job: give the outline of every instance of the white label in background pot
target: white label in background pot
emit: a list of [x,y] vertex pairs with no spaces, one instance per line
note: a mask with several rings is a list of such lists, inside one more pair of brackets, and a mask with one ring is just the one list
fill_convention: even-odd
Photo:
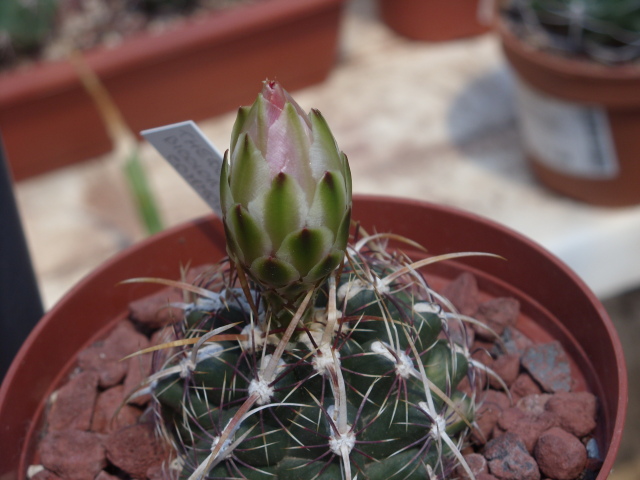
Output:
[[593,179],[608,179],[616,176],[619,168],[606,111],[602,108],[573,103],[549,97],[534,91],[519,80],[517,86],[517,93],[520,127],[526,151],[546,166],[561,173]]

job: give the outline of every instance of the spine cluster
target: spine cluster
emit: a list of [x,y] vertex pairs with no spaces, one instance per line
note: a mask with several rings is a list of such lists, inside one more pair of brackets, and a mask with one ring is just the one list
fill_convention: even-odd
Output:
[[[181,345],[149,380],[163,429],[179,450],[180,478],[313,479],[410,479],[445,478],[462,459],[459,452],[473,420],[474,399],[455,388],[474,367],[464,346],[451,341],[447,335],[449,321],[460,321],[459,316],[446,313],[446,300],[439,299],[413,264],[400,254],[387,253],[379,239],[366,238],[348,248],[344,266],[316,290],[306,295],[295,311],[273,311],[258,286],[239,282],[234,270],[223,264],[201,285],[199,298],[184,306],[185,317],[179,335]],[[291,319],[285,328],[280,320],[284,315]]]

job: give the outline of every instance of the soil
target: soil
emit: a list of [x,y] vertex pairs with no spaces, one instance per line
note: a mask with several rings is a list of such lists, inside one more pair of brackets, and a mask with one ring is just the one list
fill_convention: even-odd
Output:
[[[58,8],[52,32],[39,50],[31,52],[15,52],[9,43],[0,42],[0,71],[28,66],[37,61],[54,61],[64,59],[74,50],[85,51],[98,47],[114,48],[126,38],[144,32],[160,33],[170,29],[180,22],[188,18],[195,18],[216,10],[221,10],[242,4],[253,3],[266,0],[185,0],[181,1],[115,0],[58,0]],[[145,7],[145,3],[160,5],[157,7]]]
[[[601,462],[595,437],[597,398],[587,391],[575,391],[569,359],[560,342],[534,343],[518,329],[519,303],[513,298],[496,298],[481,302],[475,277],[465,272],[445,287],[443,293],[461,313],[475,317],[479,322],[448,332],[459,341],[466,341],[474,361],[479,367],[460,384],[459,389],[466,392],[477,391],[478,406],[473,429],[463,453],[477,480],[587,480],[596,478]],[[30,471],[33,480],[136,479],[158,480],[166,477],[167,467],[171,462],[171,450],[156,433],[148,396],[128,398],[153,369],[151,355],[134,356],[123,362],[123,357],[150,346],[169,341],[179,312],[167,306],[170,301],[181,302],[181,293],[172,288],[130,304],[130,317],[121,322],[110,335],[79,354],[76,369],[67,383],[52,396],[45,422],[45,429]],[[470,477],[459,467],[453,475],[462,480]],[[189,273],[194,276],[203,270],[199,269]],[[489,332],[488,328],[498,333],[499,338]]]

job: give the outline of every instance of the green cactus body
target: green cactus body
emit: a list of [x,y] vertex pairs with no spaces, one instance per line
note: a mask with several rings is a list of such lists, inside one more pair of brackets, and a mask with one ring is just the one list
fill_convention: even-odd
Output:
[[210,478],[281,479],[403,479],[444,478],[462,458],[460,450],[473,419],[474,401],[456,388],[472,367],[467,349],[447,338],[447,321],[461,321],[459,315],[444,313],[420,272],[403,254],[386,252],[387,235],[366,236],[348,247],[351,206],[351,180],[347,158],[338,148],[326,122],[316,110],[307,116],[277,82],[266,82],[253,107],[240,109],[222,171],[220,192],[229,258],[202,286],[218,285],[217,291],[187,288],[201,295],[185,307],[185,321],[178,331],[182,346],[149,380],[162,428],[180,452],[179,477],[190,480]]
[[[384,279],[406,266],[397,257],[364,248],[360,252],[352,249],[334,290],[329,280],[320,288],[316,301],[283,350],[272,379],[261,380],[283,334],[279,331],[264,332],[270,318],[267,308],[253,313],[245,302],[229,300],[201,305],[191,304],[186,308],[184,337],[201,335],[204,325],[211,330],[245,318],[232,329],[237,339],[204,343],[194,355],[194,347],[187,347],[166,364],[154,389],[154,397],[166,429],[180,449],[182,464],[180,478],[335,479],[347,472],[348,478],[371,479],[426,479],[430,471],[442,478],[457,464],[449,444],[460,446],[473,419],[473,399],[455,389],[470,367],[464,347],[452,344],[443,334],[444,317],[421,276],[410,269],[389,283]],[[239,420],[214,462],[209,455],[233,419]],[[213,284],[231,280],[226,267],[222,265]],[[258,398],[245,413],[238,413],[252,395]],[[258,285],[252,283],[252,294],[259,298]],[[225,291],[234,291],[232,282]]]

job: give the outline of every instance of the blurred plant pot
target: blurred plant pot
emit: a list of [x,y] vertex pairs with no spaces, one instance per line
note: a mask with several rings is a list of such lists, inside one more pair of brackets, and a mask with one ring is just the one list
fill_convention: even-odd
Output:
[[[571,359],[576,389],[588,389],[598,397],[600,404],[599,423],[595,434],[605,461],[597,480],[607,479],[620,444],[626,409],[628,384],[623,354],[617,334],[601,303],[572,271],[540,246],[502,226],[468,213],[445,207],[418,201],[369,196],[355,196],[354,201],[354,216],[367,231],[391,232],[408,237],[424,245],[434,254],[463,251],[485,251],[504,256],[508,261],[485,257],[478,257],[431,266],[424,272],[428,280],[435,283],[451,280],[464,271],[470,271],[476,276],[480,290],[487,297],[511,296],[519,300],[522,313],[517,327],[534,341],[559,340]],[[206,217],[182,225],[152,237],[113,258],[71,290],[38,324],[16,357],[0,389],[0,452],[0,478],[7,480],[23,479],[40,429],[46,400],[73,367],[76,353],[103,336],[127,314],[128,304],[157,290],[157,286],[142,284],[115,286],[123,279],[142,276],[179,278],[181,264],[195,266],[216,261],[225,255],[225,239],[221,222],[213,217]],[[415,258],[424,257],[424,252],[404,250]]]
[[486,32],[490,29],[489,25],[480,21],[480,11],[483,0],[379,0],[379,8],[381,17],[388,26],[398,33],[409,38],[417,40],[437,42],[475,36]]
[[608,66],[592,62],[557,56],[540,50],[520,40],[509,28],[505,21],[498,20],[496,27],[500,35],[504,52],[518,79],[518,113],[525,152],[534,172],[543,183],[560,193],[591,204],[614,207],[640,204],[640,161],[638,154],[640,147],[640,65],[626,64],[618,66]]
[[[254,4],[235,7],[200,18],[189,20],[164,33],[133,36],[115,48],[100,48],[86,53],[86,61],[102,80],[133,131],[191,119],[197,121],[232,110],[253,100],[256,83],[268,78],[276,78],[293,90],[324,80],[336,61],[339,23],[344,0],[263,0]],[[111,144],[95,106],[82,87],[72,66],[67,62],[40,63],[31,68],[0,75],[0,126],[14,178],[19,180],[78,162],[109,151]]]

